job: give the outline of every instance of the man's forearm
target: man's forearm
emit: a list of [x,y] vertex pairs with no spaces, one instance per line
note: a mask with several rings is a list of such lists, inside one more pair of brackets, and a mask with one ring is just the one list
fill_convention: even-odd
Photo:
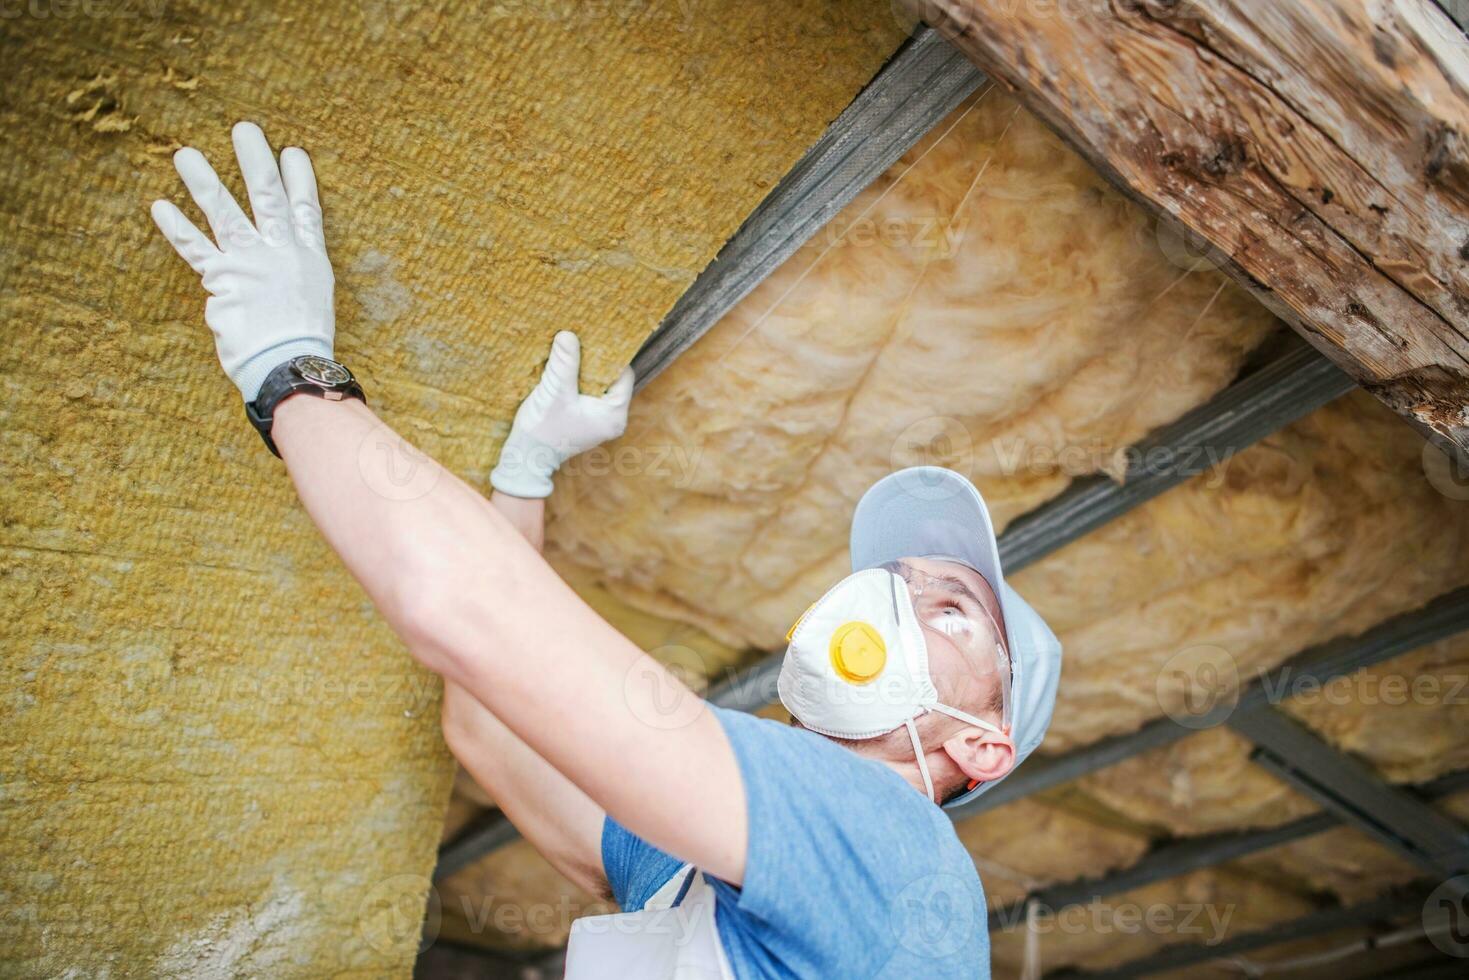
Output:
[[[465,551],[467,530],[480,545],[510,560],[516,553],[535,554],[506,518],[481,496],[432,459],[412,448],[358,400],[331,402],[299,394],[282,402],[276,409],[273,434],[301,500],[317,526],[400,636],[413,630],[415,609],[421,602],[426,572],[434,572],[434,581],[454,566],[474,566],[477,575],[493,574],[497,564],[478,561]],[[412,652],[435,672],[446,673],[450,664],[434,660],[433,651],[419,647]],[[507,571],[501,584],[508,589],[515,578]]]

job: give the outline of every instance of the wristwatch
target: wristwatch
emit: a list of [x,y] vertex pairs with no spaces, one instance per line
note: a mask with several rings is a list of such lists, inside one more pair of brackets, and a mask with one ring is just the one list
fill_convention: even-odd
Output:
[[271,434],[275,407],[289,395],[300,393],[335,401],[350,397],[366,402],[365,394],[349,369],[337,361],[317,355],[308,354],[291,358],[273,369],[263,382],[255,401],[245,404],[247,416],[273,454],[280,456]]

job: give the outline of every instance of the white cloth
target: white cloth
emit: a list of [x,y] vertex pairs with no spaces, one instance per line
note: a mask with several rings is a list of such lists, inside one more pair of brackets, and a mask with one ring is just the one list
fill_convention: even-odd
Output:
[[735,980],[719,937],[715,913],[716,898],[714,890],[692,865],[685,865],[647,901],[641,911],[580,918],[573,923],[569,939],[565,980]]

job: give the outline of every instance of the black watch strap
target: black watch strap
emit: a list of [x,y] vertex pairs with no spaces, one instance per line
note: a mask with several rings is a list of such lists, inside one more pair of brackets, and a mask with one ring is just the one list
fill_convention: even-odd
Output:
[[350,371],[343,365],[331,359],[317,355],[300,355],[284,362],[271,371],[262,384],[255,401],[245,403],[247,418],[259,433],[268,449],[276,456],[281,456],[272,437],[273,417],[276,406],[288,396],[299,393],[331,400],[355,398],[366,403],[365,393]]

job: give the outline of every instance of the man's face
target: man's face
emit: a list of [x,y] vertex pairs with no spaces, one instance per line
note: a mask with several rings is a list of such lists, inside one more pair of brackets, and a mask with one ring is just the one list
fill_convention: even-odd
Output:
[[[1003,632],[1004,624],[997,596],[985,578],[966,565],[937,559],[916,557],[901,559],[900,565],[924,574],[907,576],[911,595],[915,590],[915,583],[921,582],[922,594],[914,596],[928,651],[930,673],[941,701],[1001,725],[1001,698],[1009,663],[996,657],[994,646],[1004,647],[1003,633],[996,635],[996,626]],[[944,627],[946,617],[961,617],[967,628],[962,638]]]

